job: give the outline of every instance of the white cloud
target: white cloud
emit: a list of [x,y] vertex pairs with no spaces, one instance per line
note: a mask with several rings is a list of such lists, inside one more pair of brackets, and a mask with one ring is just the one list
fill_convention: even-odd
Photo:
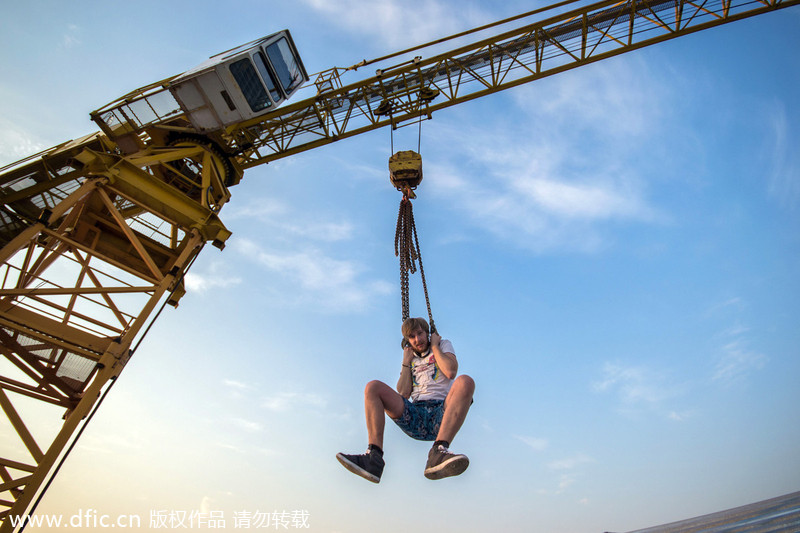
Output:
[[517,245],[539,252],[558,250],[593,252],[611,243],[612,224],[644,224],[663,223],[670,218],[648,199],[650,175],[640,175],[637,164],[642,152],[637,146],[658,135],[662,112],[656,103],[669,98],[651,98],[660,92],[658,81],[648,79],[647,69],[635,63],[616,62],[603,69],[588,69],[579,76],[564,76],[548,81],[547,91],[538,86],[527,86],[513,91],[507,100],[513,109],[504,112],[502,121],[489,118],[483,123],[437,125],[436,138],[457,138],[460,142],[448,144],[450,152],[441,155],[428,166],[436,180],[429,180],[429,186],[470,218],[473,224]]
[[253,390],[252,386],[242,382],[236,380],[230,379],[223,379],[223,385],[227,388],[230,398],[238,400],[243,398]]
[[354,312],[364,311],[374,298],[390,293],[394,286],[381,280],[363,280],[365,268],[351,260],[343,260],[332,258],[319,249],[307,246],[300,250],[279,251],[262,247],[251,241],[243,239],[236,241],[234,246],[236,250],[271,273],[281,276],[289,282],[289,286],[275,282],[275,286],[283,285],[289,292],[285,298],[296,303],[314,302],[316,309],[339,312],[345,311]]
[[330,285],[347,285],[353,283],[357,272],[357,267],[350,261],[334,259],[324,255],[320,250],[311,250],[300,252],[276,253],[261,249],[256,255],[258,262],[270,270],[286,274],[294,278],[304,289],[323,290]]
[[752,372],[764,368],[769,358],[764,354],[747,349],[744,342],[741,338],[729,343],[722,347],[722,353],[716,365],[715,370],[712,376],[712,380],[730,385],[739,382]]
[[48,148],[38,140],[27,132],[19,128],[7,119],[0,118],[0,167],[17,161]]
[[722,302],[711,305],[704,314],[704,318],[711,318],[726,313],[740,311],[745,307],[745,303],[741,297],[735,296],[736,297],[731,297]]
[[571,474],[561,474],[558,484],[558,488],[555,494],[560,494],[564,492],[569,487],[574,484],[576,477]]
[[226,289],[237,285],[243,282],[241,278],[231,273],[231,268],[224,262],[218,261],[210,264],[206,271],[202,272],[195,270],[191,270],[184,276],[184,281],[187,291],[194,292],[206,292],[215,289]]
[[62,37],[62,46],[65,48],[71,48],[81,44],[81,41],[78,35],[80,33],[80,29],[77,25],[73,24],[69,24],[66,29],[66,31]]
[[229,420],[237,427],[247,432],[254,433],[259,432],[263,430],[263,424],[259,422],[249,420],[241,418],[233,418]]
[[752,330],[744,321],[743,315],[748,308],[747,302],[740,297],[731,297],[723,302],[712,306],[705,314],[705,318],[721,320],[724,324],[715,338],[719,339],[722,344],[716,357],[716,363],[711,378],[713,382],[728,386],[740,383],[752,372],[762,369],[769,361],[768,356],[750,348]]
[[593,462],[593,459],[585,454],[579,453],[577,455],[554,461],[548,464],[548,467],[552,470],[572,470],[581,465]]
[[236,380],[230,379],[224,379],[223,382],[224,385],[233,389],[240,390],[246,390],[251,388],[251,386],[245,383]]
[[289,208],[286,204],[271,198],[260,198],[249,205],[240,207],[234,205],[230,213],[226,213],[226,217],[231,220],[242,219],[257,220],[261,227],[271,229],[270,234],[277,238],[284,240],[294,240],[301,238],[323,242],[338,242],[352,239],[354,234],[354,225],[348,221],[331,222],[326,219],[309,219],[307,214],[298,212]]
[[692,412],[680,412],[672,411],[668,413],[667,418],[674,421],[678,422],[682,422],[686,420],[692,416]]
[[579,219],[594,219],[623,218],[636,215],[643,207],[634,195],[627,194],[616,184],[607,185],[588,183],[566,183],[551,179],[534,178],[510,182],[511,186],[519,192],[531,203],[540,206],[542,210],[559,217]]
[[516,103],[528,116],[546,126],[547,138],[559,131],[566,135],[588,135],[604,144],[631,136],[652,135],[654,126],[664,117],[664,111],[656,102],[667,97],[664,86],[651,76],[643,58],[629,57],[619,61],[605,62],[594,66],[581,68],[579,73],[562,74],[548,81],[548,92],[544,92],[535,83],[512,93]]
[[222,289],[231,287],[241,283],[241,278],[224,278],[216,276],[212,274],[204,274],[193,272],[188,272],[184,279],[185,285],[188,291],[204,292],[217,288]]
[[770,151],[769,155],[771,170],[769,178],[768,192],[783,206],[790,208],[794,208],[800,204],[800,159],[796,145],[791,142],[795,135],[790,130],[790,122],[787,117],[785,105],[781,102],[776,102],[768,114],[772,136],[769,140]]
[[302,407],[324,408],[328,402],[322,397],[316,394],[310,393],[286,392],[281,392],[262,399],[261,406],[268,410],[278,412],[284,412]]
[[664,385],[662,376],[655,372],[643,366],[625,366],[618,363],[606,362],[603,367],[602,378],[593,385],[594,391],[603,392],[615,391],[624,404],[628,405],[657,404],[673,395],[672,391]]
[[542,451],[546,449],[549,444],[546,439],[526,436],[515,435],[514,437],[530,447],[535,451]]
[[313,304],[315,310],[327,312],[361,312],[369,308],[374,299],[394,291],[393,284],[377,279],[367,279],[368,267],[351,258],[341,259],[334,257],[329,249],[350,251],[354,248],[344,249],[337,243],[354,239],[355,227],[349,220],[327,221],[336,215],[310,214],[273,199],[260,199],[247,206],[234,209],[231,219],[257,219],[263,238],[263,243],[247,238],[238,238],[232,241],[231,248],[270,274],[270,288],[273,301],[279,301],[283,306]]
[[[632,195],[617,183],[570,182],[549,177],[535,178],[528,174],[522,175],[512,169],[499,169],[494,176],[485,176],[472,182],[457,177],[455,172],[446,167],[440,167],[435,172],[437,176],[436,190],[452,199],[452,205],[461,210],[470,219],[472,224],[492,233],[499,238],[537,252],[568,251],[593,252],[603,247],[607,240],[602,231],[602,223],[615,220],[652,221],[659,217],[636,192]],[[476,184],[490,182],[484,186]]]
[[383,44],[384,47],[394,50],[448,36],[464,29],[476,26],[488,18],[466,9],[453,10],[451,4],[434,0],[426,1],[373,0],[367,6],[360,0],[303,0],[307,5],[321,14],[331,23],[346,29],[349,34],[358,33]]
[[214,445],[219,448],[221,448],[227,452],[233,452],[239,454],[243,454],[247,452],[244,448],[227,443],[216,442]]

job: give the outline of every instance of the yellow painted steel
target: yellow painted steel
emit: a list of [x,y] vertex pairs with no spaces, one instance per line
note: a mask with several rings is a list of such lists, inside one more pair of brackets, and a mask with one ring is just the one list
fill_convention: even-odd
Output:
[[[219,173],[218,156],[199,146],[166,147],[121,157],[112,142],[102,136],[94,136],[77,143],[66,143],[1,175],[3,205],[0,215],[4,245],[0,251],[2,285],[0,289],[0,353],[14,368],[0,377],[0,405],[19,437],[19,450],[13,455],[0,458],[0,532],[12,529],[7,517],[23,515],[99,397],[127,363],[132,345],[156,307],[166,302],[176,306],[183,291],[182,276],[207,241],[222,247],[230,234],[215,213],[230,196]],[[30,398],[51,407],[52,424],[60,428],[53,439],[40,442],[29,432],[26,417]],[[197,169],[196,179],[186,180],[187,167],[172,168],[195,159],[206,166]],[[74,274],[68,278],[62,272],[71,270]]]
[[[796,5],[800,0],[776,0],[753,2],[746,0],[709,0],[700,3],[688,0],[606,0],[559,14],[433,57],[408,61],[379,71],[375,76],[346,85],[341,78],[349,69],[330,69],[317,78],[319,94],[313,98],[283,106],[263,117],[229,127],[222,136],[232,152],[242,151],[237,160],[243,168],[249,168],[386,126],[396,127],[455,105],[644,47],[745,18]],[[393,109],[391,114],[383,114],[381,107]],[[539,12],[545,16],[551,9],[545,8]]]

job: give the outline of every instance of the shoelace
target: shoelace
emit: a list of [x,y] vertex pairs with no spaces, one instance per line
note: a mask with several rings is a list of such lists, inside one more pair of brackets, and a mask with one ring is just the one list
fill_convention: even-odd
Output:
[[452,452],[447,448],[443,445],[440,444],[438,447],[438,450],[442,453],[446,455],[452,455],[450,456],[458,455]]

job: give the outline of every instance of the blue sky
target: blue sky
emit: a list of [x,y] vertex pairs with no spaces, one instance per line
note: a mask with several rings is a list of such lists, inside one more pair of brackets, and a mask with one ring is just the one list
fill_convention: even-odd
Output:
[[[250,170],[220,215],[234,234],[223,252],[209,246],[194,265],[179,309],[166,309],[115,386],[40,506],[40,512],[70,515],[88,507],[107,515],[138,514],[147,525],[151,511],[223,511],[232,531],[235,512],[307,510],[312,532],[428,531],[625,531],[695,516],[800,490],[800,303],[800,103],[800,10],[792,8],[668,42],[443,111],[423,125],[422,146],[425,174],[415,208],[436,325],[453,342],[463,371],[477,382],[476,401],[452,448],[471,457],[471,466],[462,476],[434,483],[421,476],[428,448],[387,425],[386,470],[378,487],[348,473],[334,459],[335,453],[364,451],[363,385],[372,378],[395,383],[399,369],[400,296],[393,237],[399,197],[388,181],[389,131],[373,132]],[[111,2],[20,2],[4,6],[0,27],[0,165],[94,130],[87,113],[135,88],[187,70],[214,53],[289,27],[310,73],[356,62],[539,7],[528,2],[303,0],[295,2],[139,2],[133,7]],[[394,149],[417,149],[416,128],[396,131]],[[412,315],[426,315],[420,286],[412,285]]]

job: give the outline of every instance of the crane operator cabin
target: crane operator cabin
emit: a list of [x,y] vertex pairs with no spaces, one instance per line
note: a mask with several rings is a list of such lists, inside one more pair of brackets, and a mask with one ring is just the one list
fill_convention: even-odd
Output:
[[93,113],[92,117],[111,138],[120,138],[126,133],[140,132],[151,124],[163,124],[182,114],[197,132],[208,133],[264,114],[274,109],[290,97],[309,79],[288,29],[276,33],[216,55],[187,72],[131,93],[141,95],[133,98],[124,97]]

